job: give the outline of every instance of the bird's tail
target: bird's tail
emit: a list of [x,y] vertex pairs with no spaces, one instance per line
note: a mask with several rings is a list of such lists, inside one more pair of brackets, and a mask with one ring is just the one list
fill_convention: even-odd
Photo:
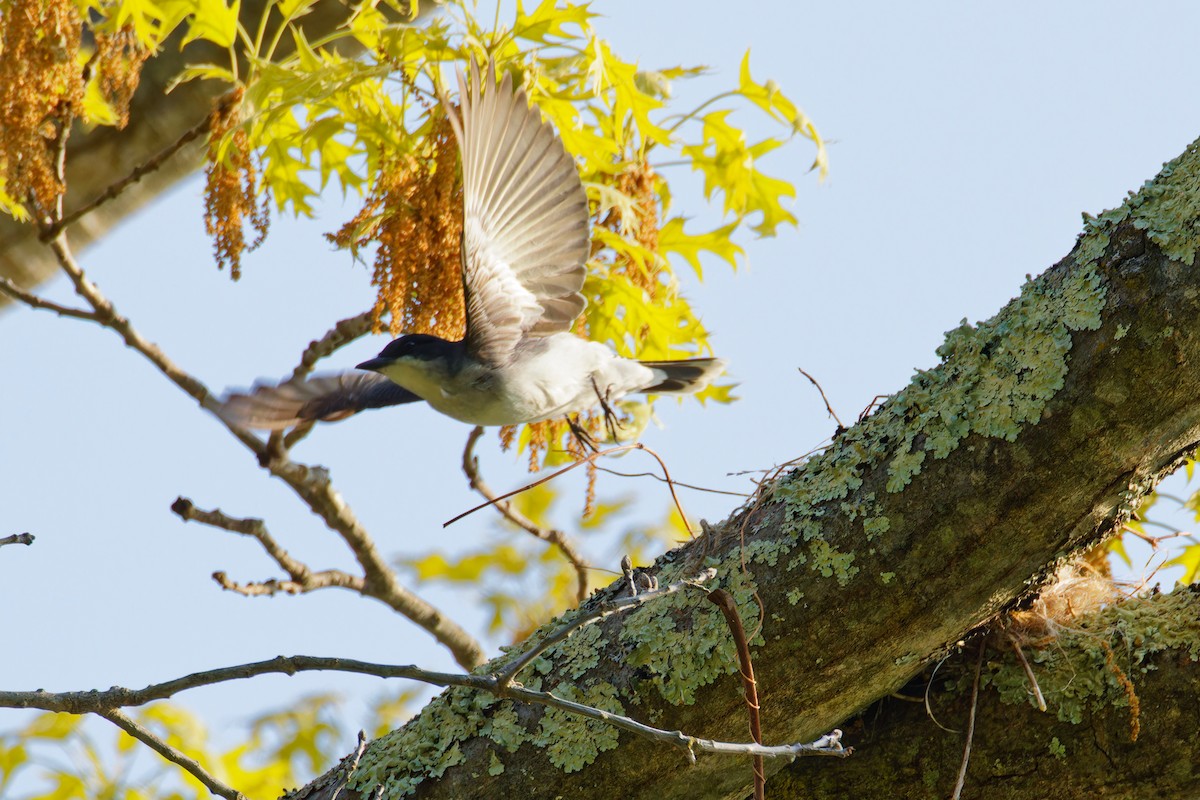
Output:
[[697,392],[704,388],[725,369],[726,362],[719,358],[696,358],[692,359],[667,361],[640,361],[642,365],[655,371],[656,382],[652,385],[639,389],[640,392],[650,394],[685,394]]

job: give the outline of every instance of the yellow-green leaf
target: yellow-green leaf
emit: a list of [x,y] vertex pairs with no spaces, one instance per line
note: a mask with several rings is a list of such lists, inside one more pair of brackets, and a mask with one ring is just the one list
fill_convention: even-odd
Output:
[[693,234],[685,232],[684,227],[685,223],[683,217],[673,217],[659,230],[658,243],[660,250],[682,256],[693,268],[698,277],[703,277],[702,266],[700,257],[701,253],[708,252],[725,261],[736,269],[738,255],[744,255],[744,250],[731,240],[731,236],[737,227],[735,222],[705,233]]

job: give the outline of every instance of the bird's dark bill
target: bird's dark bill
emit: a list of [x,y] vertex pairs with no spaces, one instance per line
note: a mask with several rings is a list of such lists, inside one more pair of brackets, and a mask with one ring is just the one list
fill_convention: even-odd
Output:
[[391,363],[392,359],[376,357],[360,363],[355,367],[358,369],[373,371],[377,371]]

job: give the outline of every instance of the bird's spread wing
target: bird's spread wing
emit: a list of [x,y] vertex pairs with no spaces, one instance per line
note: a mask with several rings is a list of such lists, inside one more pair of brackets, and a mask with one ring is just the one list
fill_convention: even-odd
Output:
[[345,373],[315,376],[303,381],[290,381],[277,385],[257,384],[250,393],[232,393],[223,401],[222,416],[240,426],[254,429],[281,430],[306,422],[339,420],[366,409],[383,407],[417,401],[419,397],[379,374],[366,372]]
[[581,293],[589,249],[588,204],[576,166],[553,129],[529,103],[523,89],[514,89],[508,73],[497,87],[492,63],[485,91],[477,68],[472,66],[469,86],[459,70],[461,122],[449,106],[445,108],[457,136],[462,162],[464,193],[464,216],[462,262],[467,323],[466,343],[473,357],[498,366],[508,361],[517,343],[526,335],[541,336],[568,330],[586,305]]

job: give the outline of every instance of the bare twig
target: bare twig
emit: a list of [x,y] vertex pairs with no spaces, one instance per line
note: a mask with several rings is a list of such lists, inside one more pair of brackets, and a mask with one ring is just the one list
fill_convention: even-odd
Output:
[[336,671],[386,678],[403,678],[437,686],[459,686],[521,701],[555,708],[609,724],[643,737],[675,746],[693,755],[697,751],[719,754],[791,759],[812,755],[844,757],[853,753],[852,748],[843,748],[840,742],[841,731],[837,730],[813,742],[768,746],[752,743],[731,743],[692,737],[681,732],[658,729],[624,716],[558,697],[549,692],[534,691],[515,685],[502,686],[497,676],[434,672],[413,666],[379,664],[347,659],[306,656],[279,656],[273,659],[200,672],[137,690],[115,687],[107,690],[54,693],[40,690],[27,692],[0,691],[0,707],[44,710],[77,714],[105,712],[115,708],[140,705],[170,697],[183,690],[272,673],[291,675],[311,671]]
[[[732,595],[726,590],[717,588],[708,594],[706,598],[720,609],[733,636],[738,657],[740,673],[742,678],[746,704],[749,716],[749,727],[752,740],[758,744],[762,744],[762,737],[758,693],[748,641],[737,607]],[[755,756],[753,760],[754,795],[755,800],[765,800],[765,771],[762,756]]]
[[285,482],[313,512],[341,537],[362,568],[365,593],[384,602],[432,635],[453,653],[457,661],[467,669],[483,662],[483,649],[467,631],[425,600],[402,585],[397,576],[377,550],[375,543],[331,484],[327,470],[293,462],[245,429],[232,423],[223,416],[221,404],[202,382],[176,365],[153,343],[144,338],[87,277],[74,258],[64,234],[61,230],[49,243],[61,267],[70,279],[76,291],[94,310],[95,322],[114,331],[125,343],[152,363],[160,372],[219,420],[221,424],[257,457],[260,465]]
[[537,538],[555,546],[575,570],[577,583],[576,600],[581,603],[587,597],[589,564],[569,537],[561,530],[542,527],[523,514],[509,500],[498,498],[483,478],[479,469],[478,457],[473,452],[476,444],[484,432],[483,426],[476,426],[469,435],[462,455],[462,467],[470,487],[484,497],[504,517],[512,523]]
[[[185,521],[194,521],[250,537],[256,540],[266,552],[292,579],[286,582],[272,581],[241,586],[225,579],[224,573],[214,573],[214,578],[223,588],[249,595],[273,594],[279,591],[296,594],[332,587],[349,589],[361,593],[366,593],[363,579],[340,570],[314,571],[305,564],[291,556],[270,534],[263,520],[252,518],[236,518],[225,514],[218,509],[207,511],[195,507],[190,499],[180,497],[171,505],[171,510]],[[275,587],[267,591],[254,591],[247,587]]]
[[1015,636],[1009,634],[1011,644],[1022,666],[1033,692],[1039,711],[1043,712],[1047,712],[1047,705],[1039,684],[1034,674],[1031,666],[1028,662],[1018,641]]
[[301,380],[309,375],[320,360],[327,357],[343,347],[370,332],[374,321],[374,312],[368,311],[355,316],[339,321],[320,338],[312,341],[303,352],[297,366],[293,371],[289,379],[291,381]]
[[715,577],[716,569],[708,568],[693,578],[677,582],[660,589],[602,603],[591,609],[579,612],[577,616],[566,621],[495,675],[499,687],[503,689],[511,685],[520,672],[549,648],[569,637],[574,631],[613,614],[622,612],[686,588],[699,586]]
[[357,769],[359,762],[367,747],[367,739],[364,731],[360,729],[357,735],[357,741],[355,751],[342,762],[344,766],[341,770],[337,785],[330,800],[337,800],[349,779]]
[[965,746],[962,761],[955,785],[950,800],[959,800],[964,785],[972,747],[981,673],[986,647],[986,639],[982,639],[980,643],[973,683]]
[[686,526],[687,519],[674,488],[674,482],[661,457],[654,451],[641,443],[615,446],[607,449],[593,452],[587,456],[552,473],[515,490],[503,494],[494,499],[478,505],[458,515],[443,523],[443,527],[447,527],[480,510],[501,501],[505,500],[550,481],[580,466],[592,463],[601,456],[612,455],[631,450],[641,450],[652,456],[659,464],[662,469],[676,509]]
[[0,538],[0,547],[15,544],[31,545],[36,537],[26,531],[22,533],[15,534]]
[[206,115],[202,120],[182,134],[177,140],[143,163],[136,166],[128,175],[105,188],[99,195],[80,207],[64,215],[60,214],[57,220],[43,228],[41,235],[42,241],[50,241],[66,228],[107,202],[116,198],[127,188],[160,168],[172,157],[190,143],[208,132],[215,114],[220,113],[221,108],[232,102],[232,92],[219,99],[215,110]]
[[636,582],[636,576],[633,569],[633,563],[630,556],[627,554],[621,558],[620,566],[622,574],[625,579],[628,590],[631,597],[636,597],[639,592]]
[[937,673],[940,668],[946,661],[948,657],[943,657],[935,666],[926,684],[924,695],[924,706],[928,717],[938,727],[945,732],[958,735],[961,731],[949,728],[941,724],[936,718],[933,712],[930,699],[930,692],[934,682]]
[[68,307],[44,299],[32,293],[27,292],[21,289],[9,279],[0,277],[0,292],[14,300],[23,303],[33,309],[51,311],[61,316],[92,321],[96,321],[95,313],[85,310]]
[[839,429],[845,429],[844,425],[832,407],[823,389],[817,380],[810,374],[802,368],[797,368],[800,373],[811,382],[818,391],[830,417],[834,419]]
[[246,800],[245,796],[231,787],[221,782],[208,772],[196,761],[160,739],[147,729],[117,709],[96,710],[96,714],[108,720],[134,738],[145,744],[164,758],[176,764],[192,775],[212,793],[228,800]]
[[[749,493],[715,489],[685,483],[678,481],[674,481],[674,486],[701,492],[747,498],[751,497]],[[615,476],[631,478],[648,477],[660,482],[667,483],[666,479],[652,472],[629,473],[598,466],[598,470]]]
[[860,413],[855,423],[862,423],[880,403],[882,401],[887,399],[889,395],[876,395]]
[[271,578],[263,581],[255,581],[244,583],[239,583],[230,579],[224,571],[214,571],[211,577],[224,590],[247,597],[274,596],[280,593],[295,595],[306,593],[305,587],[294,581]]
[[[368,311],[338,322],[320,338],[310,342],[301,355],[300,361],[287,381],[300,381],[307,377],[315,367],[318,361],[331,355],[339,349],[351,343],[371,331],[374,321],[374,311]],[[270,444],[274,444],[282,452],[287,452],[311,433],[314,428],[315,421],[306,421],[298,424],[286,433],[276,432],[271,434]]]

